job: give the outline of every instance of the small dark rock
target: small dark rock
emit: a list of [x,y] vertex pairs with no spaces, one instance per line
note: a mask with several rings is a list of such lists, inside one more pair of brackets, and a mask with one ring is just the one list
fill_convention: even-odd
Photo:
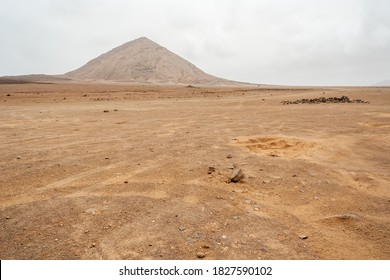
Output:
[[216,169],[214,168],[216,167],[210,166],[208,168],[208,174],[213,174],[211,173],[215,172]]
[[232,158],[232,156],[233,155],[229,154],[228,153],[227,158]]
[[306,235],[299,235],[299,238],[303,240],[308,238],[308,236]]
[[105,110],[102,112],[107,113],[109,112],[109,110]]
[[335,215],[336,218],[344,220],[361,220],[361,219],[358,215],[354,214],[338,214],[340,215]]

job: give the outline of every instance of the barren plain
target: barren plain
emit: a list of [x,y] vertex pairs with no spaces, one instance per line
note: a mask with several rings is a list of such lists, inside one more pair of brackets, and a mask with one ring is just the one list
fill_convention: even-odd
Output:
[[[36,84],[0,85],[0,259],[311,259],[390,259],[390,88],[306,88],[246,87],[242,88],[167,86],[117,84],[68,83],[64,84]],[[298,104],[282,105],[282,101],[308,98],[344,96],[370,102],[363,104]],[[229,182],[229,176],[241,169],[245,177],[236,183]]]

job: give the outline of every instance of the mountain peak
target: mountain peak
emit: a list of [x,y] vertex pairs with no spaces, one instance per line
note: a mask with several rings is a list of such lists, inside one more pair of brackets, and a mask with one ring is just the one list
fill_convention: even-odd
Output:
[[83,66],[75,70],[65,74],[66,77],[78,80],[109,80],[139,82],[165,83],[202,84],[233,84],[234,82],[226,80],[207,74],[188,61],[163,47],[146,37],[139,38],[128,42],[107,52],[92,60]]
[[139,43],[146,43],[157,44],[157,43],[146,37],[140,37],[136,39],[128,42],[124,44]]
[[148,38],[144,36],[142,37],[137,38],[139,39],[132,40],[135,41],[149,41],[154,42]]

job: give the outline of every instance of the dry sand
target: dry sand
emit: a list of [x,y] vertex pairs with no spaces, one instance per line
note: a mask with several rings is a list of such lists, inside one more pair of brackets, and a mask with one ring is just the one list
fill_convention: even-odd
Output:
[[[0,259],[195,259],[200,251],[207,259],[390,259],[390,88],[298,88],[292,89],[236,88],[198,88],[126,85],[120,84],[23,84],[19,85],[0,85],[0,168]],[[314,104],[282,105],[280,101],[316,97],[343,96],[371,102],[367,104]],[[230,175],[241,168],[245,176],[240,183],[227,183]],[[209,167],[215,167],[215,172],[209,172]]]

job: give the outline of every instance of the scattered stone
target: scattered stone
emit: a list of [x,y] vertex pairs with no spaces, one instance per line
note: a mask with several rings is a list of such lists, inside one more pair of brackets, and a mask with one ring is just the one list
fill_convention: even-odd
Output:
[[228,153],[227,158],[231,159],[229,158],[232,158],[232,156],[233,155],[229,154]]
[[248,191],[246,189],[242,190],[240,189],[236,189],[238,190],[233,190],[233,192],[238,193],[245,193]]
[[269,252],[269,247],[266,245],[265,245],[261,247],[260,250],[267,253]]
[[102,112],[107,113],[109,112],[109,110],[105,110]]
[[272,183],[271,182],[271,180],[267,179],[263,180],[263,183],[266,184]]
[[100,213],[96,210],[98,209],[92,208],[88,208],[90,209],[86,209],[84,212],[89,214],[96,215]]
[[235,183],[240,182],[244,177],[244,173],[243,175],[242,169],[238,169],[240,170],[235,171],[230,177],[228,181],[228,182],[232,182]]
[[303,240],[308,238],[308,236],[306,235],[299,235],[299,238]]
[[228,169],[235,169],[235,165],[233,164],[229,164],[229,165],[225,167]]
[[183,225],[180,225],[178,228],[179,231],[185,231],[186,229],[187,228]]
[[109,157],[105,157],[106,160],[111,159]]
[[206,245],[202,245],[202,248],[205,249],[210,249],[210,246],[205,244]]
[[16,159],[21,159],[21,156],[17,156]]
[[118,109],[114,109],[115,112],[119,110]]
[[11,94],[7,94],[6,96],[11,96]]
[[254,207],[253,210],[256,211],[260,211],[260,208],[256,207]]
[[5,219],[7,219],[7,220],[11,218],[8,216],[6,216]]
[[128,184],[128,181],[124,181],[125,184]]
[[302,99],[294,101],[282,101],[281,103],[285,105],[294,104],[311,104],[330,103],[369,103],[369,102],[359,99],[353,100],[347,97],[348,96],[343,96],[341,97],[333,97],[327,98],[323,97],[310,99]]
[[92,247],[96,247],[96,243],[92,243],[91,246]]
[[208,168],[208,174],[213,174],[211,173],[215,172],[216,169],[214,168],[216,167],[210,166]]
[[197,255],[198,258],[204,258],[206,256],[205,253],[201,252],[198,252]]

